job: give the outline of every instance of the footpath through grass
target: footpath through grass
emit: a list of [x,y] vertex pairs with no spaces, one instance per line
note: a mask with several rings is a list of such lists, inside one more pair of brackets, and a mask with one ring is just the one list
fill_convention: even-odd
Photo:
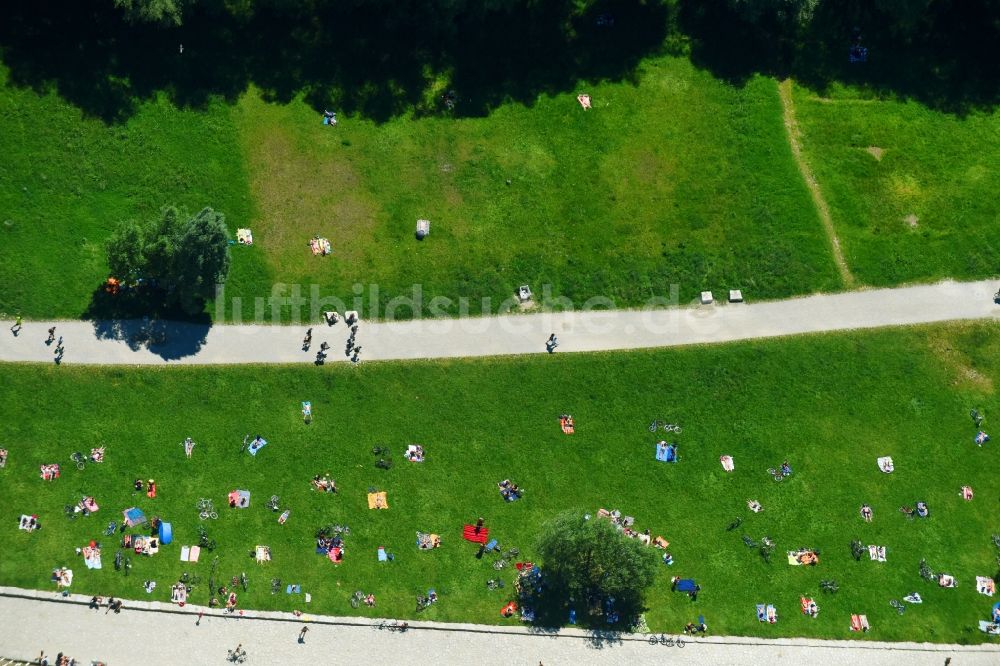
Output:
[[[441,601],[422,614],[428,619],[496,623],[512,592],[513,571],[498,572],[461,537],[462,524],[483,515],[492,535],[530,561],[542,523],[561,510],[618,509],[669,542],[674,566],[664,566],[649,599],[649,627],[674,632],[703,613],[713,633],[847,638],[851,613],[867,613],[873,628],[867,639],[980,642],[976,621],[987,617],[993,600],[975,592],[975,575],[996,576],[996,503],[1000,496],[995,445],[974,446],[970,408],[985,410],[988,430],[998,417],[995,385],[1000,379],[1000,325],[981,324],[811,337],[702,348],[459,362],[381,364],[324,368],[109,369],[0,365],[0,414],[11,459],[0,474],[0,583],[48,590],[51,568],[65,564],[75,570],[73,592],[164,600],[182,571],[201,576],[191,601],[205,604],[212,554],[192,566],[179,562],[180,546],[194,543],[200,524],[219,542],[219,582],[246,571],[251,583],[240,599],[241,607],[414,618],[415,596],[435,587]],[[133,504],[172,523],[175,541],[151,558],[132,556],[134,567],[128,578],[111,567],[117,540],[101,536],[107,523]],[[329,522],[350,525],[345,561],[338,567],[314,552],[313,532]],[[654,462],[653,417],[683,424],[678,465]],[[93,538],[105,544],[103,570],[88,570],[74,550]],[[941,589],[917,576],[920,559],[958,579],[958,589]],[[61,508],[91,493],[102,507],[94,516],[68,521]],[[105,442],[107,462],[77,471],[69,455]],[[887,546],[887,563],[852,560],[852,540]],[[822,561],[816,568],[788,566],[784,552],[802,546],[819,549]],[[743,544],[741,536],[773,538],[778,550],[769,565]],[[696,602],[670,589],[670,576],[694,577],[703,589]],[[271,442],[255,458],[237,451],[245,433],[259,433]],[[526,490],[523,500],[505,504],[495,484],[508,477]],[[774,603],[780,612],[778,625],[760,625],[754,616],[755,603]],[[300,585],[313,599],[269,593],[271,578]],[[328,472],[338,481],[338,495],[311,491],[309,478]],[[441,534],[443,547],[423,553],[414,546],[416,530]],[[226,494],[235,487],[252,491],[249,509],[227,509]],[[925,599],[900,617],[888,603],[915,590]],[[388,492],[389,511],[370,511],[365,500],[369,487]],[[377,595],[377,608],[352,610],[348,598],[357,589]],[[153,501],[131,490],[134,478],[155,479],[160,492]],[[16,528],[21,513],[38,513],[45,528],[30,535]],[[200,522],[194,504],[202,497],[214,500],[219,520]],[[926,500],[931,517],[908,521],[897,508]],[[388,471],[375,468],[375,445],[389,445],[396,465]],[[61,462],[63,477],[51,483],[38,479],[39,464]],[[427,462],[411,464],[400,456],[409,442],[425,446]],[[816,620],[799,613],[799,595],[814,596],[822,609]],[[273,493],[292,514],[284,526],[264,504]],[[789,460],[795,475],[776,484],[764,470]],[[250,555],[256,544],[270,545],[274,561],[258,567]],[[564,411],[576,416],[576,435],[562,435],[557,418]],[[298,409],[301,400],[312,400],[315,422],[305,426]],[[880,473],[875,459],[886,454],[895,458],[895,474]],[[192,461],[185,459],[180,442],[189,435],[198,442]],[[837,579],[838,594],[821,594],[821,579]],[[866,524],[857,512],[865,501],[874,509],[874,521]],[[503,591],[488,591],[486,581],[499,575],[507,584]],[[718,456],[733,455],[736,471],[726,474]],[[395,562],[377,562],[379,545],[395,555]],[[959,498],[963,484],[976,490],[973,502]],[[748,498],[764,505],[759,515],[745,509]],[[148,597],[140,584],[149,578],[159,585]],[[725,531],[736,515],[745,519],[739,530]]]
[[849,88],[837,87],[822,97],[801,88],[795,90],[796,110],[803,136],[803,148],[831,209],[832,218],[851,269],[860,282],[880,286],[947,278],[969,279],[1000,275],[1000,208],[995,197],[1000,185],[1000,113],[971,112],[965,118],[939,113],[915,103],[871,99]]

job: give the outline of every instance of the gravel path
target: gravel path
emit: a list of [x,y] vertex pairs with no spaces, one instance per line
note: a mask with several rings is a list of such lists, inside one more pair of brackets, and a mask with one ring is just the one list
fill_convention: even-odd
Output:
[[[364,360],[470,357],[545,353],[545,342],[552,332],[558,336],[560,352],[615,350],[724,342],[798,334],[961,320],[1000,318],[1000,307],[993,302],[996,281],[964,282],[945,281],[937,284],[831,294],[754,304],[721,304],[661,309],[551,313],[399,322],[361,323],[357,336]],[[347,362],[344,351],[349,331],[343,322],[332,327],[315,323],[312,350],[303,352],[301,345],[306,326],[234,325],[202,326],[163,322],[167,343],[150,347],[129,342],[143,322],[27,321],[17,336],[0,330],[0,361],[53,362],[53,345],[44,344],[48,327],[55,325],[66,346],[63,363],[104,364],[178,364],[313,363],[321,341],[331,345],[327,362]]]
[[[644,637],[597,636],[578,630],[563,630],[556,633],[534,633],[524,627],[511,627],[413,622],[405,633],[377,630],[368,619],[306,616],[297,619],[286,613],[249,613],[241,618],[205,614],[198,625],[199,607],[179,607],[155,602],[128,602],[120,615],[86,608],[88,598],[72,595],[66,599],[50,593],[0,587],[0,615],[6,619],[0,637],[0,656],[34,660],[42,649],[51,656],[61,651],[84,663],[99,659],[112,666],[127,665],[226,664],[227,651],[240,643],[248,654],[246,664],[324,663],[347,664],[478,664],[496,654],[504,663],[545,666],[591,664],[756,664],[779,662],[832,665],[942,665],[949,656],[953,666],[1000,663],[1000,647],[796,639],[769,640],[733,637],[692,638],[683,649],[649,645]],[[297,642],[301,626],[309,627],[304,643]]]

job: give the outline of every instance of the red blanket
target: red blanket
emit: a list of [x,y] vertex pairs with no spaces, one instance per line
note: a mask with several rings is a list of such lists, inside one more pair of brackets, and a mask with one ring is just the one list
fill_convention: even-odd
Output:
[[463,530],[463,537],[464,539],[472,542],[485,544],[487,542],[489,530],[485,527],[481,528],[477,535],[474,525],[465,524]]

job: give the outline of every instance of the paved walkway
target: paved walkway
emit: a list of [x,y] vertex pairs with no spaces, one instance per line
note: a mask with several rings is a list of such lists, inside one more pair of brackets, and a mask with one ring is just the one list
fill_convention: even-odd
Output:
[[[576,664],[721,664],[785,662],[843,665],[942,665],[949,656],[954,666],[1000,663],[1000,645],[970,646],[800,639],[770,640],[734,637],[711,637],[690,640],[683,649],[649,645],[643,636],[596,635],[585,631],[533,632],[529,628],[413,622],[404,634],[374,628],[374,619],[305,616],[299,620],[286,613],[248,613],[242,618],[224,617],[217,611],[190,606],[184,608],[156,602],[128,602],[120,616],[86,608],[89,598],[73,595],[65,599],[52,593],[0,587],[0,617],[6,618],[0,637],[0,655],[25,660],[36,658],[43,649],[49,656],[61,651],[84,663],[100,659],[112,666],[141,663],[147,666],[225,663],[227,651],[240,643],[248,653],[247,664],[320,663],[353,664],[470,664],[500,658],[504,663],[549,666]],[[302,625],[310,628],[304,643],[296,642]],[[207,612],[198,624],[198,611]]]
[[[946,281],[938,284],[822,295],[754,304],[724,304],[660,309],[548,313],[454,319],[427,319],[402,322],[361,323],[357,336],[364,360],[470,357],[545,353],[545,341],[553,331],[559,339],[558,352],[634,349],[721,342],[809,333],[963,320],[1000,318],[1000,307],[993,302],[997,281],[959,282]],[[48,327],[55,325],[65,342],[64,364],[176,364],[313,363],[320,343],[326,340],[331,346],[327,362],[346,362],[344,351],[349,332],[343,322],[331,327],[314,323],[313,348],[308,353],[300,348],[306,326],[236,325],[203,326],[164,322],[156,323],[166,335],[166,343],[149,347],[131,342],[134,334],[144,328],[141,320],[111,322],[27,321],[17,336],[0,330],[0,361],[53,362],[53,345],[44,344]]]

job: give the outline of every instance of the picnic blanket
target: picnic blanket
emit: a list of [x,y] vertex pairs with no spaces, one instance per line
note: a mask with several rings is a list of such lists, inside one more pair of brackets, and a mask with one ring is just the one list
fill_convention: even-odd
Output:
[[995,593],[995,582],[990,578],[988,577],[976,576],[976,585],[977,591],[981,594],[992,597]]
[[52,581],[56,583],[58,588],[70,587],[73,580],[73,573],[72,569],[63,568],[59,569],[54,569],[52,576]]
[[318,238],[318,237],[310,240],[309,244],[313,255],[327,255],[331,253],[331,243],[325,238]]
[[969,501],[973,499],[974,497],[973,489],[969,486],[963,486],[961,489],[961,495],[963,499]]
[[247,508],[250,503],[250,491],[237,489],[230,492],[227,497],[231,507],[236,508]]
[[812,598],[800,597],[800,604],[803,615],[804,614],[814,618],[818,616],[819,610],[818,606]]
[[883,546],[869,545],[868,548],[869,554],[872,561],[886,562],[886,548]]
[[255,456],[258,451],[268,444],[267,440],[262,438],[256,438],[252,441],[251,441],[247,449],[251,456]]
[[986,621],[982,620],[978,623],[981,631],[988,634],[993,635],[1000,635],[1000,622],[993,622],[993,623]]
[[379,546],[377,550],[377,558],[379,562],[383,562],[388,561],[388,556],[383,546]]
[[773,624],[777,622],[777,615],[776,608],[770,604],[757,604],[756,609],[757,619],[761,622],[765,622]]
[[370,492],[367,495],[369,509],[388,509],[389,507],[387,501],[387,492],[383,491],[374,493]]
[[441,545],[441,540],[439,535],[419,532],[417,532],[417,538],[416,543],[418,548],[425,550],[436,548]]
[[271,561],[271,552],[268,546],[257,545],[255,548],[255,558],[257,563],[261,564],[265,562]]
[[575,433],[575,425],[573,417],[568,415],[560,416],[561,431],[565,434],[569,435]]
[[853,631],[861,631],[866,632],[870,630],[870,626],[866,615],[852,614],[850,630]]
[[463,528],[463,539],[476,543],[486,544],[488,539],[489,529],[485,527],[481,528],[477,535],[474,525],[466,524]]
[[146,519],[144,513],[137,508],[133,507],[123,511],[123,514],[126,524],[130,527],[140,524],[145,523]]
[[176,603],[183,606],[186,602],[187,596],[187,590],[185,584],[179,583],[171,587],[171,602]]
[[952,576],[947,574],[940,574],[938,581],[940,587],[954,588],[957,587],[957,583],[956,579]]
[[327,555],[328,559],[338,565],[343,559],[343,548],[336,547],[329,549]]
[[813,565],[818,564],[819,560],[815,552],[810,550],[802,550],[798,551],[788,551],[788,563],[793,566],[808,565]]
[[22,514],[19,521],[19,529],[30,532],[35,531],[37,524],[37,516],[31,516]]
[[86,546],[81,551],[82,556],[84,557],[85,565],[90,569],[100,569],[102,568],[100,548]]
[[40,465],[40,478],[44,480],[53,480],[60,477],[60,467],[58,464]]
[[252,231],[247,228],[238,228],[237,231],[237,240],[240,244],[249,245],[253,245],[253,240]]
[[726,472],[730,472],[734,470],[734,462],[732,456],[724,455],[720,457],[720,462],[723,468]]
[[311,403],[310,401],[304,401],[300,404],[302,405],[302,413],[305,418],[311,418],[312,414]]
[[655,460],[663,462],[677,462],[677,445],[667,444],[664,440],[656,444],[655,455]]
[[414,444],[407,445],[407,448],[404,457],[411,462],[423,462],[425,456],[424,451],[422,446]]
[[577,97],[577,101],[579,102],[583,109],[587,110],[592,108],[592,102],[591,98],[589,94],[579,94]]
[[180,560],[186,562],[198,562],[200,555],[200,546],[182,546],[181,551]]
[[887,456],[877,458],[877,463],[881,471],[885,473],[892,473],[894,470],[894,464],[892,458]]
[[676,591],[685,592],[692,592],[696,591],[697,586],[694,579],[678,579],[675,587]]

